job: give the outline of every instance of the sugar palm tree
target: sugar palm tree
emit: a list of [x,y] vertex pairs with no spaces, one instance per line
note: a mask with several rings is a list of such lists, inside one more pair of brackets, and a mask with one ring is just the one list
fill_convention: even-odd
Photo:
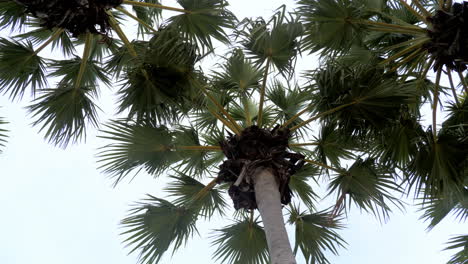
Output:
[[[467,138],[466,100],[468,92],[466,79],[468,36],[466,29],[468,9],[468,2],[464,1],[457,2],[449,0],[432,1],[428,0],[394,1],[365,1],[330,0],[320,1],[301,0],[299,9],[305,26],[304,48],[313,52],[320,51],[323,57],[339,56],[346,61],[353,61],[358,68],[362,61],[375,60],[383,72],[396,74],[399,83],[404,84],[419,79],[420,85],[413,87],[420,95],[420,104],[429,99],[432,106],[432,124],[426,132],[418,120],[420,116],[410,110],[397,126],[382,130],[383,135],[373,147],[382,161],[396,165],[404,172],[407,185],[407,191],[414,190],[422,200],[423,218],[429,221],[429,230],[450,213],[455,213],[462,222],[468,217],[468,208],[467,199],[468,189],[466,140]],[[465,263],[468,259],[466,251],[468,241],[466,236],[458,236],[451,241],[450,249],[458,247],[462,249],[449,263]],[[448,110],[446,119],[439,123],[437,119],[439,105]],[[427,87],[427,79],[432,68],[435,73],[435,84]],[[449,87],[441,87],[441,81],[443,74],[448,78]],[[441,96],[451,97],[452,101],[442,102]],[[318,31],[324,33],[317,36]]]
[[[197,231],[197,222],[218,215],[226,216],[230,206],[222,194],[227,191],[236,210],[231,225],[217,229],[213,239],[215,259],[227,263],[294,263],[299,250],[308,263],[329,263],[324,251],[335,253],[346,244],[337,232],[343,213],[351,209],[351,204],[380,218],[387,218],[393,206],[399,209],[401,202],[393,196],[402,192],[397,175],[398,169],[410,172],[406,180],[426,195],[433,212],[426,217],[435,221],[441,217],[439,207],[447,203],[464,212],[465,208],[457,191],[459,174],[448,180],[430,170],[430,159],[439,161],[434,171],[460,165],[464,152],[441,157],[432,153],[434,139],[417,121],[420,107],[440,83],[411,78],[402,79],[398,72],[375,66],[383,58],[376,56],[357,66],[349,53],[338,45],[328,49],[348,56],[333,60],[327,58],[318,69],[307,72],[301,81],[296,81],[295,63],[302,50],[317,49],[311,42],[312,37],[320,38],[308,25],[304,28],[296,15],[286,13],[283,6],[270,20],[248,19],[238,22],[223,1],[178,0],[181,7],[164,6],[155,1],[73,1],[67,6],[61,1],[17,1],[0,2],[0,26],[18,29],[27,24],[26,32],[0,41],[0,90],[17,100],[29,89],[36,97],[29,109],[49,142],[64,147],[83,138],[88,125],[99,126],[97,102],[100,86],[119,81],[117,117],[103,126],[101,136],[110,142],[102,147],[98,155],[101,170],[112,177],[116,185],[142,170],[154,176],[168,175],[172,181],[166,188],[171,197],[164,199],[150,195],[134,207],[123,221],[125,241],[132,251],[139,252],[141,263],[158,263],[165,252],[179,250]],[[462,109],[445,122],[437,142],[446,141],[448,151],[458,151],[463,129],[460,122],[464,117]],[[328,186],[329,194],[336,197],[336,204],[327,211],[316,211],[317,196],[310,184],[314,181]],[[230,50],[208,74],[203,71],[200,64],[213,54],[215,40],[228,45]],[[130,39],[120,26],[125,16],[139,23],[138,34]],[[63,53],[64,60],[52,60],[37,55],[49,45]],[[285,229],[284,215],[295,230],[294,248],[290,244]],[[301,19],[307,22],[311,2],[302,2]],[[160,10],[171,10],[179,13],[160,23]],[[60,78],[55,88],[47,88],[47,78]],[[442,190],[455,196],[435,196]],[[454,247],[464,240],[460,237],[453,240]],[[393,135],[405,135],[405,143]],[[133,5],[133,10],[124,9],[123,5]],[[81,49],[81,56],[75,55]]]

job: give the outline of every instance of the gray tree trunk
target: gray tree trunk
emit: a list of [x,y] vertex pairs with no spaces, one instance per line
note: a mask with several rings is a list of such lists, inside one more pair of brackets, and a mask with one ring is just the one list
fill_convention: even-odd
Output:
[[295,257],[291,248],[285,227],[282,211],[281,199],[276,180],[270,168],[258,168],[254,175],[255,185],[255,192],[257,205],[260,212],[265,230],[271,261],[272,264],[296,264]]

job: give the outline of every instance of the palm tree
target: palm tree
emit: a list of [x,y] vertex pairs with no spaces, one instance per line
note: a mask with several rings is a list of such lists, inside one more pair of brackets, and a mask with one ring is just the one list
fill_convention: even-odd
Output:
[[[359,48],[371,55],[366,63],[357,64],[350,49],[342,48],[352,41],[341,39],[322,40],[317,32],[322,24],[314,21],[317,1],[301,1],[300,15],[287,13],[282,6],[269,21],[262,18],[237,21],[222,0],[178,0],[181,8],[164,6],[154,0],[138,1],[75,0],[66,5],[61,1],[16,1],[0,2],[0,26],[18,30],[27,23],[27,32],[0,41],[0,91],[17,100],[29,89],[36,98],[28,109],[49,142],[64,147],[85,137],[86,126],[99,126],[97,101],[100,83],[108,86],[119,81],[117,117],[103,126],[101,136],[110,142],[98,152],[101,170],[112,177],[117,184],[143,170],[152,175],[169,174],[172,181],[166,189],[170,194],[170,200],[149,196],[134,207],[123,221],[125,241],[132,251],[138,251],[141,263],[157,263],[166,251],[180,249],[197,231],[197,221],[212,218],[215,214],[226,216],[229,206],[222,193],[227,190],[236,210],[233,224],[216,230],[212,243],[217,247],[213,258],[228,263],[289,263],[295,263],[294,256],[300,250],[308,263],[329,263],[324,253],[328,250],[335,254],[346,244],[336,231],[341,228],[342,213],[350,209],[352,204],[385,220],[393,207],[400,208],[402,203],[394,196],[415,189],[425,197],[426,218],[435,221],[453,209],[466,218],[466,207],[459,190],[466,156],[463,105],[454,105],[453,115],[444,123],[437,139],[418,122],[420,108],[429,97],[430,92],[441,89],[440,85],[390,68],[376,49],[387,43],[386,36],[373,39],[372,45],[364,43],[364,23],[344,28],[345,36],[357,28],[362,38],[351,39]],[[337,60],[326,57],[318,69],[307,72],[299,82],[295,64],[302,51],[320,51],[342,55]],[[317,195],[309,184],[320,180],[328,184],[329,195],[336,196],[336,205],[325,211],[316,211]],[[214,53],[214,40],[229,45],[229,51],[209,74],[199,66]],[[120,27],[125,16],[139,23],[138,34],[132,41]],[[49,45],[63,53],[64,60],[43,58],[38,54]],[[295,229],[294,248],[290,247],[283,216]],[[171,10],[179,13],[160,23],[161,10]],[[319,1],[329,8],[352,1]],[[405,172],[407,188],[400,188],[399,172]],[[56,88],[49,88],[47,78],[59,78]],[[465,237],[454,238],[452,247],[460,247]],[[370,13],[358,18],[372,20],[380,16]],[[125,9],[122,5],[132,5],[132,10]],[[453,261],[464,257],[462,252]],[[439,156],[439,147],[445,151]]]
[[[462,222],[468,217],[468,189],[466,139],[466,100],[468,92],[466,77],[468,59],[466,52],[468,37],[466,24],[468,11],[468,2],[464,1],[439,0],[359,1],[335,0],[316,1],[302,0],[299,8],[306,31],[304,42],[305,49],[321,52],[321,57],[338,56],[345,61],[352,61],[357,68],[365,60],[375,60],[381,70],[389,74],[397,75],[397,82],[403,85],[417,80],[421,84],[413,87],[420,97],[418,105],[409,108],[396,125],[381,130],[382,135],[373,146],[374,150],[383,162],[397,166],[404,174],[408,192],[412,190],[422,199],[423,218],[427,220],[431,229],[450,213],[455,213]],[[468,259],[466,251],[468,241],[466,236],[459,236],[452,239],[450,249],[458,248],[462,250],[448,263],[465,263]],[[432,106],[432,125],[425,130],[420,120],[420,114],[413,111],[429,100]],[[439,105],[447,110],[447,117],[441,124],[437,120]],[[431,68],[435,73],[435,84],[431,84],[428,79]],[[447,77],[449,87],[440,86],[443,74]],[[452,101],[442,102],[441,96],[451,97]],[[317,32],[326,32],[317,37]]]

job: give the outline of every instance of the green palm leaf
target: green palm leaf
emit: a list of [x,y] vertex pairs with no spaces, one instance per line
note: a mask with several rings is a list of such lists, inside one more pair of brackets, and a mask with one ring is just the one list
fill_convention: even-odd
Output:
[[151,196],[149,196],[144,202],[137,204],[135,208],[130,211],[130,215],[120,222],[126,230],[121,234],[127,237],[124,241],[128,247],[132,247],[130,253],[139,250],[139,262],[149,264],[158,263],[163,255],[169,248],[172,244],[173,252],[183,245],[185,245],[188,239],[198,232],[195,223],[197,219],[197,215],[190,210],[184,207],[175,205],[168,201]]
[[305,204],[309,210],[315,209],[315,204],[319,196],[314,192],[309,180],[313,179],[316,183],[318,181],[313,177],[318,175],[318,168],[313,166],[309,164],[306,164],[299,170],[291,176],[289,183],[289,187],[295,196],[297,196],[299,200]]
[[388,217],[391,210],[389,203],[401,208],[403,204],[393,195],[401,192],[400,187],[396,184],[393,173],[385,166],[378,165],[374,160],[369,158],[365,160],[358,158],[349,169],[335,176],[331,181],[329,185],[330,194],[338,190],[338,201],[335,207],[335,214],[339,212],[342,208],[346,208],[346,197],[350,199],[348,205],[351,208],[351,201],[359,208],[365,211],[373,214],[380,219],[382,215],[384,219]]
[[[158,21],[161,17],[162,9],[154,8],[139,6],[132,6],[133,11],[134,11],[137,18],[141,20],[145,23],[151,26],[152,26],[157,23],[158,23]],[[138,24],[138,35],[142,35],[149,32],[147,28],[140,24]],[[140,0],[140,2],[142,2],[154,4],[161,4],[159,0]]]
[[2,152],[2,148],[5,147],[6,140],[8,136],[7,134],[8,130],[4,128],[5,124],[9,123],[5,121],[4,118],[0,117],[0,153]]
[[178,176],[171,176],[171,178],[176,181],[171,183],[165,190],[172,196],[177,197],[172,203],[186,207],[199,212],[198,214],[210,219],[215,213],[225,216],[224,210],[228,205],[221,194],[220,190],[212,188],[207,193],[202,196],[198,196],[206,186],[193,178],[180,173]]
[[35,119],[32,125],[41,125],[40,131],[45,130],[45,138],[52,143],[64,147],[70,142],[74,143],[80,140],[86,133],[86,128],[87,124],[98,127],[97,112],[97,107],[92,100],[90,93],[96,93],[92,90],[85,87],[79,87],[77,88],[72,85],[66,85],[64,84],[55,89],[45,89],[41,90],[41,95],[32,102],[34,103],[27,108]]
[[286,18],[285,6],[282,6],[272,19],[268,22],[260,18],[254,21],[250,20],[243,21],[249,30],[240,32],[244,39],[242,43],[245,48],[249,51],[251,56],[255,59],[257,65],[262,65],[264,61],[269,60],[273,63],[280,73],[286,76],[291,76],[294,66],[294,61],[296,56],[299,52],[298,38],[303,34],[302,24],[295,18]]
[[214,240],[213,240],[212,245],[217,245],[217,248],[213,255],[216,260],[222,263],[227,263],[260,264],[267,263],[269,259],[268,249],[265,232],[256,219],[252,221],[247,218],[243,218],[242,220],[238,220],[233,224],[220,229],[215,230]]
[[188,12],[169,18],[169,27],[170,27],[184,36],[184,38],[188,39],[193,43],[197,42],[207,47],[212,51],[213,47],[211,37],[224,43],[229,43],[228,37],[223,28],[233,28],[234,24],[236,20],[234,15],[226,9],[227,5],[227,2],[222,0],[177,0],[178,3]]
[[200,73],[195,70],[195,64],[198,60],[198,56],[193,45],[186,43],[171,31],[163,30],[151,40],[140,62],[136,66],[129,69],[127,73],[125,82],[119,91],[120,101],[119,112],[129,110],[129,117],[135,117],[139,120],[146,119],[157,120],[161,123],[171,123],[179,120],[182,114],[186,113],[193,105],[194,101],[198,99],[200,92],[196,87],[194,82],[201,82],[202,78]]
[[[39,28],[20,34],[13,36],[14,39],[25,41],[29,41],[35,45],[39,44],[46,41],[53,35],[54,31],[41,27],[40,28],[38,24],[33,26],[38,26]],[[62,53],[66,56],[71,56],[77,52],[75,48],[74,43],[71,39],[70,33],[63,31],[57,38],[52,41],[51,46],[52,51],[57,50],[55,49],[60,49]]]
[[0,4],[0,29],[9,28],[13,31],[16,30],[22,30],[25,25],[27,20],[26,11],[24,6],[19,4],[14,1],[2,1]]
[[17,41],[10,41],[4,38],[0,38],[0,92],[9,93],[12,99],[22,96],[27,88],[30,87],[33,94],[37,89],[41,88],[46,84],[45,71],[45,61],[35,53],[31,42],[22,43]]
[[459,249],[461,250],[454,255],[453,255],[451,259],[446,263],[449,264],[466,264],[468,260],[468,235],[460,235],[462,236],[457,236],[452,238],[448,243],[450,245],[444,250]]
[[219,73],[216,72],[214,73],[215,81],[219,83],[218,85],[224,89],[227,89],[235,95],[237,96],[246,94],[253,89],[259,89],[260,83],[262,76],[262,72],[256,67],[252,64],[250,60],[246,59],[242,50],[236,49],[232,54],[227,60],[225,64],[221,66],[223,71]]
[[352,19],[360,19],[366,15],[364,5],[359,5],[361,1],[339,0],[324,0],[320,1],[310,0],[300,0],[298,12],[305,29],[305,34],[302,45],[313,53],[321,50],[323,55],[335,52],[346,51],[355,43],[359,44],[363,35],[362,28],[359,24],[351,23]]
[[460,189],[464,184],[466,167],[465,163],[468,149],[466,138],[462,137],[455,131],[442,130],[439,134],[436,143],[430,131],[426,131],[425,135],[421,136],[417,142],[418,150],[414,158],[408,166],[409,170],[409,174],[406,180],[409,184],[409,188],[415,188],[416,192],[429,197],[436,197],[445,193],[453,188]]
[[[51,71],[48,77],[61,77],[61,80],[59,81],[59,85],[72,85],[76,83],[78,75],[83,59],[76,56],[72,59],[68,60],[57,60],[51,61],[48,65]],[[108,86],[111,86],[111,81],[104,69],[100,67],[99,61],[93,60],[88,60],[81,79],[81,84],[85,87],[96,87],[98,83],[102,83]],[[96,93],[98,92],[95,88],[91,90]]]
[[294,251],[296,255],[299,248],[306,259],[307,264],[330,264],[324,253],[327,250],[336,255],[339,247],[344,247],[346,243],[336,232],[334,229],[340,229],[343,227],[335,220],[331,219],[327,213],[323,212],[319,212],[310,214],[306,214],[306,212],[301,212],[299,208],[291,205],[289,221],[287,223],[295,225],[295,244]]
[[99,137],[114,141],[102,147],[98,156],[101,169],[115,179],[115,184],[119,183],[123,178],[136,169],[141,170],[143,167],[147,172],[156,176],[166,169],[174,163],[179,162],[182,158],[178,153],[174,151],[174,136],[172,132],[164,126],[158,126],[149,122],[141,123],[126,123],[123,121],[114,121],[106,126],[106,130],[101,131],[105,134]]
[[461,221],[466,221],[468,218],[468,189],[465,188],[460,191],[462,192],[457,191],[447,192],[443,195],[426,200],[421,203],[424,214],[421,218],[429,222],[428,230],[430,230],[438,224],[448,215],[452,213]]
[[325,68],[317,70],[311,74],[313,97],[312,104],[316,106],[316,112],[321,113],[331,112],[330,114],[322,116],[324,120],[337,122],[338,128],[347,134],[356,135],[364,135],[374,131],[379,131],[400,117],[400,111],[403,106],[419,102],[419,92],[415,90],[413,86],[403,85],[398,83],[394,76],[385,74],[373,64],[352,67],[341,65],[332,62],[325,65]]
[[333,124],[323,124],[318,137],[314,137],[317,144],[314,148],[313,152],[315,152],[317,156],[321,163],[328,164],[329,161],[333,166],[340,167],[340,159],[347,159],[347,160],[355,158],[355,156],[352,151],[353,145],[350,138],[340,135],[339,131],[336,130],[336,126]]
[[116,47],[108,57],[104,64],[104,69],[118,79],[121,75],[123,71],[126,71],[131,69],[143,58],[148,46],[148,41],[138,41],[136,40],[131,42],[131,44],[134,48],[136,52],[142,58],[134,58],[125,45],[121,45],[120,47]]

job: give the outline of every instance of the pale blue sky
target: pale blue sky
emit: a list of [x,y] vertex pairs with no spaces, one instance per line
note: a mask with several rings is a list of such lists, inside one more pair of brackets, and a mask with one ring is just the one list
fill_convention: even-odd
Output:
[[[24,107],[28,104],[28,97],[21,103],[10,103],[4,95],[0,100],[0,116],[6,117],[10,123],[7,127],[11,130],[7,147],[0,157],[1,184],[0,189],[0,203],[3,207],[0,219],[0,264],[7,264],[136,264],[136,255],[127,255],[128,250],[123,248],[118,222],[125,216],[130,204],[143,197],[147,193],[160,197],[165,197],[161,190],[165,182],[164,175],[155,180],[149,175],[141,174],[130,183],[123,183],[113,190],[110,180],[96,169],[96,149],[105,143],[96,137],[96,130],[89,130],[87,143],[76,145],[63,150],[46,144],[36,127],[30,127],[31,119],[27,117]],[[347,228],[340,232],[349,245],[347,250],[340,250],[340,256],[329,255],[332,264],[412,264],[416,263],[441,264],[447,261],[451,253],[441,251],[451,235],[467,233],[467,224],[460,224],[450,219],[444,221],[429,233],[425,231],[426,224],[418,220],[420,213],[415,213],[415,208],[408,206],[405,213],[396,211],[387,223],[381,225],[374,217],[353,210],[346,221]],[[211,231],[230,223],[221,219],[214,219],[208,223],[199,224],[200,237],[196,237],[172,257],[169,252],[161,263],[181,264],[192,263],[215,263],[210,257],[215,248],[209,247]],[[270,16],[275,8],[284,3],[292,7],[294,1],[262,1],[231,0],[231,10],[240,18],[246,16]],[[99,106],[105,111],[100,116],[102,122],[111,117],[115,107],[111,89],[103,88]],[[315,63],[310,57],[298,65],[303,69],[312,68]],[[331,202],[327,200],[322,203],[323,209]],[[305,263],[300,258],[297,263]]]

